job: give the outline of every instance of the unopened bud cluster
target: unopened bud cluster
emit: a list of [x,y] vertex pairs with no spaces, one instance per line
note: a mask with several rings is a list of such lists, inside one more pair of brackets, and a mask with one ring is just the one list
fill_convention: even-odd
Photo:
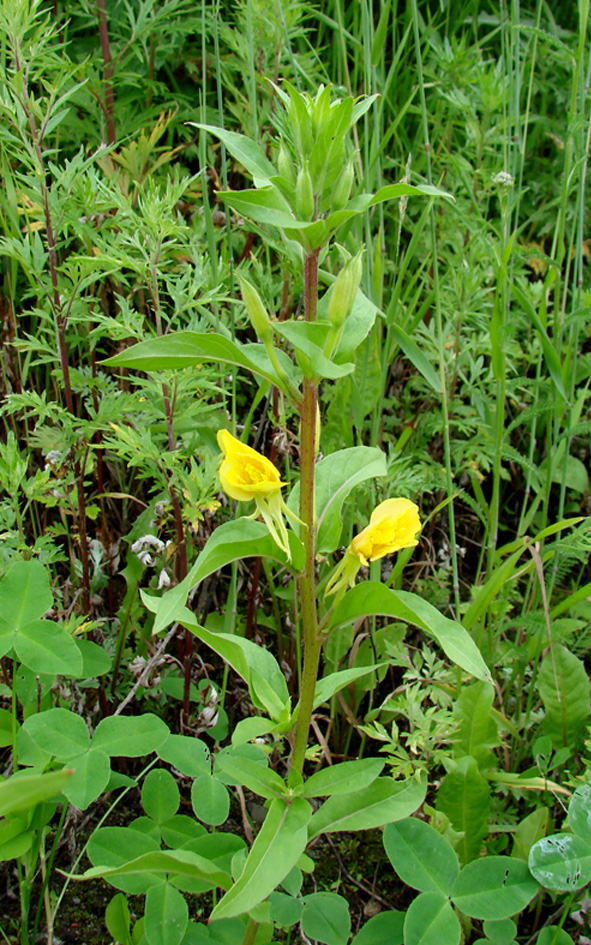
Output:
[[277,157],[278,176],[273,181],[292,206],[299,221],[309,222],[344,207],[349,200],[354,180],[354,156],[348,136],[353,123],[353,98],[330,101],[330,88],[322,86],[314,98],[306,93],[302,94],[285,82],[280,92],[286,107],[286,117]]

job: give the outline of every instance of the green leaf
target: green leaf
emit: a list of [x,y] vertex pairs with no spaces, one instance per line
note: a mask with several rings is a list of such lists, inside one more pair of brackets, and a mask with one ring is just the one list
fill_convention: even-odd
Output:
[[404,883],[422,892],[438,892],[448,897],[459,873],[459,864],[457,856],[449,842],[434,828],[424,821],[413,818],[408,818],[394,823],[388,824],[385,828],[383,838],[385,850],[392,865]]
[[229,796],[225,785],[216,777],[210,773],[202,772],[194,779],[191,790],[191,799],[194,812],[198,819],[210,825],[218,826],[226,821],[229,811]]
[[349,684],[369,674],[374,673],[388,663],[381,663],[373,665],[357,667],[349,670],[342,670],[328,675],[317,681],[315,689],[314,704],[314,708],[318,707],[329,700],[334,694]]
[[538,840],[547,835],[550,816],[550,811],[545,807],[538,807],[525,817],[520,820],[515,830],[513,837],[513,846],[511,855],[520,859],[524,862],[528,862],[529,854],[531,848]]
[[563,646],[554,644],[543,659],[537,678],[537,687],[545,707],[544,731],[551,737],[554,748],[558,748],[572,744],[578,734],[587,722],[591,711],[590,698],[591,687],[585,666],[581,660]]
[[251,696],[256,707],[264,709],[275,719],[279,720],[289,708],[290,700],[286,682],[277,662],[271,653],[249,640],[230,634],[211,632],[192,619],[184,618],[183,623],[186,627],[220,656],[248,683]]
[[462,869],[452,891],[451,897],[454,905],[471,918],[484,919],[499,919],[508,918],[522,911],[529,903],[538,891],[539,885],[531,876],[526,864],[512,857],[500,856],[487,856],[473,861]]
[[266,157],[263,151],[255,141],[248,137],[219,127],[195,122],[187,122],[188,125],[201,129],[219,138],[233,157],[244,167],[253,178],[256,186],[263,186],[269,179],[277,174],[277,170]]
[[[113,885],[121,888],[128,887],[126,891],[130,892],[145,893],[150,886],[161,885],[163,879],[156,874],[162,873],[170,874],[170,878],[183,875],[205,880],[211,887],[218,886],[226,890],[231,883],[231,877],[226,873],[214,867],[210,861],[189,850],[176,850],[166,851],[154,850],[133,858],[129,857],[129,847],[127,847],[120,866],[110,867],[100,865],[94,866],[81,875],[63,874],[79,880],[92,880],[98,878],[104,878]],[[128,833],[146,841],[150,840],[146,834],[129,829]],[[127,828],[100,828],[123,830]]]
[[500,743],[497,725],[491,714],[494,695],[493,687],[481,681],[464,688],[453,707],[453,714],[459,725],[454,740],[454,753],[456,757],[467,755],[474,757],[481,771],[496,766],[496,760],[491,750]]
[[459,945],[462,934],[460,922],[449,901],[444,895],[438,892],[423,892],[412,902],[407,912],[404,927],[404,945]]
[[117,893],[110,901],[105,912],[105,923],[110,934],[116,942],[122,945],[132,945],[132,941],[130,933],[130,924],[131,918],[127,898],[124,893]]
[[[183,331],[141,342],[103,362],[107,367],[124,367],[147,372],[188,368],[204,362],[216,362],[245,368],[255,375],[263,377],[282,390],[284,385],[275,373],[264,347],[256,344],[241,346],[220,334]],[[280,361],[288,376],[294,376],[294,366],[289,358],[280,351]]]
[[268,897],[287,875],[303,853],[307,842],[307,827],[312,811],[308,802],[300,798],[294,798],[290,803],[278,798],[271,800],[266,817],[251,849],[241,876],[235,884],[216,906],[212,914],[212,919],[227,918],[244,914]]
[[111,658],[108,652],[104,648],[93,642],[85,639],[77,639],[75,642],[82,656],[82,669],[80,676],[84,679],[95,678],[105,674],[111,669]]
[[457,846],[463,863],[470,861],[479,854],[483,838],[488,834],[488,816],[490,809],[490,786],[480,773],[475,759],[468,755],[458,760],[455,770],[450,772],[444,777],[437,794],[436,809],[445,814],[450,820],[455,830],[462,834]]
[[141,795],[143,809],[148,817],[160,825],[170,820],[177,812],[180,805],[180,793],[176,782],[171,773],[164,769],[153,769],[147,775],[143,783]]
[[25,722],[23,728],[38,747],[52,755],[60,761],[65,761],[86,751],[90,746],[90,735],[85,722],[80,716],[64,708],[53,708],[29,717]]
[[316,224],[297,220],[289,205],[276,186],[271,186],[253,190],[218,192],[217,196],[231,207],[237,214],[242,215],[255,222],[269,226],[275,226],[281,229],[290,228],[296,228],[298,232],[308,230]]
[[92,747],[78,756],[70,759],[68,763],[73,767],[74,773],[69,783],[64,789],[64,794],[73,805],[80,810],[85,810],[105,789],[109,782],[111,771],[109,757],[103,752]]
[[36,831],[29,829],[29,817],[12,817],[0,819],[0,862],[5,862],[21,856],[31,848]]
[[538,840],[531,848],[528,863],[532,876],[543,886],[554,891],[569,892],[582,888],[591,881],[591,844],[576,834],[559,833]]
[[541,928],[536,940],[536,945],[574,945],[573,939],[564,929],[554,925],[549,925]]
[[483,931],[487,938],[496,945],[512,945],[517,933],[517,927],[515,922],[511,919],[504,919],[502,920],[485,920],[483,924]]
[[366,616],[383,615],[406,621],[419,627],[436,640],[449,658],[470,674],[487,682],[492,682],[490,673],[476,645],[465,629],[459,624],[443,615],[427,601],[412,593],[392,590],[377,582],[368,581],[358,585],[349,591],[335,609],[331,623],[331,629],[346,625]]
[[[13,742],[13,716],[11,711],[0,708],[0,748],[11,746]],[[19,727],[19,722],[15,718],[15,732],[18,732]]]
[[211,771],[208,749],[204,742],[194,737],[170,734],[167,738],[156,750],[159,757],[188,777],[195,777],[202,773]]
[[381,188],[371,197],[370,206],[374,206],[385,201],[403,196],[428,196],[444,198],[451,202],[455,202],[452,195],[432,185],[426,184],[417,186],[399,183],[397,184],[387,185]]
[[[335,550],[339,545],[342,528],[342,511],[343,503],[355,486],[369,479],[386,476],[387,468],[385,456],[380,449],[361,446],[337,451],[318,461],[315,471],[316,509],[318,534],[317,547],[319,553],[326,554]],[[299,482],[291,492],[288,502],[289,507],[295,511],[299,504]]]
[[559,357],[534,307],[524,291],[515,284],[510,284],[512,293],[536,330],[542,346],[544,359],[550,375],[557,391],[565,401],[568,399],[564,387],[562,375],[562,370]]
[[188,907],[183,895],[169,883],[166,882],[149,888],[146,895],[144,933],[150,945],[181,945],[188,923]]
[[229,750],[224,750],[215,755],[216,765],[224,772],[232,777],[237,783],[246,787],[251,791],[263,797],[268,798],[285,796],[289,791],[282,778],[274,771],[250,759],[236,754]]
[[585,841],[591,844],[591,784],[587,783],[582,783],[574,792],[569,803],[568,816],[568,820],[571,831]]
[[375,781],[383,769],[385,762],[380,759],[369,758],[349,762],[345,762],[328,767],[314,774],[305,781],[301,795],[308,798],[341,794],[350,794],[365,788]]
[[161,832],[163,841],[168,847],[177,849],[187,848],[191,848],[191,844],[205,836],[209,836],[204,826],[196,821],[194,817],[190,817],[186,815],[176,814],[166,822],[162,824]]
[[305,935],[325,945],[346,945],[350,934],[351,926],[351,920],[347,901],[342,897],[334,893],[326,892],[318,892],[303,897],[303,910],[301,922],[301,927]]
[[26,811],[35,807],[42,802],[50,799],[61,793],[72,776],[73,770],[69,768],[54,772],[32,775],[13,776],[4,781],[0,781],[0,816],[6,816],[14,812]]
[[271,918],[273,922],[285,928],[289,928],[299,921],[301,917],[303,906],[302,900],[278,891],[273,891],[270,896]]
[[18,561],[10,567],[0,582],[0,624],[10,628],[10,632],[19,632],[26,624],[39,619],[54,605],[49,578],[45,568],[37,561],[30,561]]
[[413,779],[398,783],[389,778],[378,778],[366,788],[347,795],[335,795],[327,800],[312,817],[309,827],[309,840],[322,833],[372,829],[407,817],[417,809],[424,800],[427,786]]
[[[353,361],[360,347],[369,334],[377,316],[380,310],[366,297],[362,291],[358,290],[351,310],[345,321],[341,338],[336,353],[332,359],[338,364],[348,361]],[[325,293],[318,305],[318,316],[322,323],[328,320],[328,309],[332,288]]]
[[[268,557],[286,564],[287,558],[271,537],[265,525],[245,518],[240,518],[217,527],[208,541],[188,575],[181,583],[170,590],[160,598],[142,593],[142,599],[149,610],[156,614],[153,633],[159,633],[176,620],[182,621],[187,615],[193,615],[184,607],[190,591],[207,577],[233,561],[250,557]],[[297,571],[303,570],[304,556],[303,547],[291,530],[289,536],[293,567]]]
[[354,363],[342,363],[338,364],[324,355],[323,348],[329,329],[329,324],[321,322],[311,323],[302,321],[275,322],[274,328],[275,332],[290,342],[295,351],[299,366],[306,377],[317,377],[331,379],[337,379],[353,372],[355,367]]
[[154,751],[164,743],[169,735],[169,729],[162,719],[151,713],[145,713],[137,716],[109,716],[105,718],[98,724],[93,740],[93,748],[99,748],[110,756],[133,757],[141,757]]
[[419,348],[415,341],[397,324],[394,321],[390,326],[391,332],[394,339],[408,359],[421,374],[437,394],[441,396],[441,380],[431,363],[426,356]]
[[[153,838],[139,831],[123,827],[101,827],[93,832],[88,842],[87,853],[90,861],[93,865],[93,877],[99,871],[100,875],[111,873],[110,883],[125,892],[136,894],[144,894],[150,886],[162,882],[161,876],[151,874],[147,869],[128,871],[128,875],[121,875],[111,872],[126,867],[131,863],[136,864],[147,854],[153,854],[159,851],[159,843]],[[87,870],[84,875],[76,878],[89,878]]]
[[351,945],[403,945],[403,929],[405,917],[405,913],[397,910],[390,910],[379,913],[368,920],[357,935],[353,939]]
[[39,619],[28,623],[21,627],[15,636],[13,645],[18,659],[33,672],[78,677],[82,677],[83,665],[82,655],[76,643],[62,626],[49,620]]

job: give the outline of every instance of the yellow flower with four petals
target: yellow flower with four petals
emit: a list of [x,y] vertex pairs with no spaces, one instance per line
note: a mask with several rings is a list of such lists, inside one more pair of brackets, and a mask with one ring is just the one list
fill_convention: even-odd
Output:
[[328,581],[325,591],[326,596],[338,593],[340,597],[348,585],[352,587],[360,567],[407,547],[415,547],[418,543],[416,536],[421,528],[418,507],[406,498],[393,498],[386,500],[376,507],[371,515],[370,522],[351,542],[343,558]]
[[283,516],[285,514],[293,520],[300,522],[287,506],[281,494],[281,489],[287,484],[282,482],[278,470],[266,457],[237,439],[227,430],[219,430],[216,438],[224,456],[219,471],[220,483],[226,494],[237,501],[255,501],[257,510],[252,517],[262,516],[273,539],[291,560],[288,535]]

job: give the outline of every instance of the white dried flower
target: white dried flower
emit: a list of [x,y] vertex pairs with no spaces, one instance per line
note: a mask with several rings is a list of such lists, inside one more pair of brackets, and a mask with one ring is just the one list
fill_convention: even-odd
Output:
[[171,583],[171,579],[167,571],[164,568],[160,573],[158,579],[157,589],[159,590],[170,587]]
[[497,186],[509,189],[514,186],[514,178],[510,173],[505,171],[500,171],[493,179],[493,181]]
[[146,534],[135,541],[131,546],[131,550],[145,566],[150,567],[154,566],[155,561],[154,556],[148,549],[153,548],[156,554],[160,554],[166,547],[165,543],[155,536]]

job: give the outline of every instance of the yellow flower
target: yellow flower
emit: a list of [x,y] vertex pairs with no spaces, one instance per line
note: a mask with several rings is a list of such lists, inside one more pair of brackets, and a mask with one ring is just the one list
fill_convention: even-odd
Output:
[[383,501],[372,513],[369,524],[351,542],[343,558],[329,579],[325,591],[325,597],[338,592],[337,602],[348,586],[353,587],[357,573],[361,565],[368,566],[370,561],[374,561],[407,547],[414,547],[419,543],[415,537],[421,529],[418,506],[403,497]]
[[407,547],[415,547],[418,543],[415,536],[420,530],[421,526],[418,507],[409,500],[402,498],[393,498],[382,502],[373,512],[368,526],[351,541],[350,549],[365,567],[370,561],[374,561]]
[[280,491],[284,485],[276,468],[266,457],[237,439],[227,430],[219,430],[216,437],[224,456],[219,472],[220,481],[223,489],[228,496],[238,501],[248,501]]
[[290,560],[289,538],[283,516],[284,514],[296,521],[300,522],[287,506],[281,495],[281,489],[287,484],[281,481],[279,472],[273,464],[260,453],[239,441],[228,430],[220,430],[217,434],[218,443],[224,455],[219,472],[221,486],[228,496],[238,501],[256,501],[256,511],[252,517],[262,516],[273,539]]

